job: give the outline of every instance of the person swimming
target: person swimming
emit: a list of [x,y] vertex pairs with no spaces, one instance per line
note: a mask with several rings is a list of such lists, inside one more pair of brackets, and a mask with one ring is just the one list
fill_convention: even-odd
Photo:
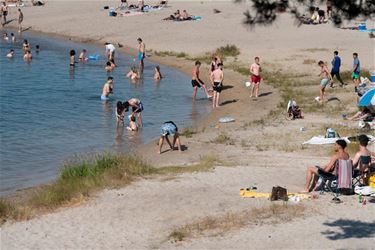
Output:
[[131,79],[134,80],[140,79],[140,77],[138,73],[138,72],[135,67],[132,67],[130,71],[128,72],[126,76]]
[[14,34],[15,33],[11,33],[10,37],[11,35],[11,40],[14,44],[16,42],[16,38]]
[[133,114],[130,118],[129,125],[127,126],[127,130],[132,131],[138,131],[138,124],[136,123],[136,119],[134,115]]
[[40,52],[40,47],[41,46],[37,45],[35,47],[35,52],[38,53]]
[[109,61],[106,63],[105,70],[108,72],[110,72],[115,68],[114,64]]
[[161,80],[162,76],[160,71],[160,67],[158,66],[155,67],[154,79],[157,80]]
[[70,67],[75,67],[75,62],[76,64],[75,58],[75,54],[76,54],[75,50],[70,50]]
[[12,49],[7,53],[6,57],[9,58],[13,58],[14,54],[14,50]]
[[109,95],[113,93],[113,77],[109,76],[107,79],[107,82],[104,84],[101,97],[101,100],[106,101],[110,100],[109,99]]
[[24,58],[24,60],[29,62],[30,61],[32,60],[32,54],[30,50],[26,51],[26,52],[23,58]]
[[3,38],[5,41],[9,41],[9,38],[7,33],[4,33]]

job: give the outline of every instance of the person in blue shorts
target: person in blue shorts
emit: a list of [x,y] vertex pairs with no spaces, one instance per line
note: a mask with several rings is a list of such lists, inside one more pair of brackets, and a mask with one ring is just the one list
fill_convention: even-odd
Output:
[[[161,126],[160,131],[161,136],[159,140],[159,154],[161,154],[162,147],[165,139],[169,145],[171,150],[173,151],[174,149],[175,144],[177,143],[178,150],[181,152],[181,144],[178,132],[178,129],[176,125],[173,121],[167,121]],[[168,137],[169,135],[173,136],[173,142],[172,145]]]
[[145,43],[143,42],[141,38],[138,38],[137,40],[139,44],[138,51],[138,58],[139,62],[140,72],[143,73],[144,65],[144,61],[146,49]]
[[138,122],[139,120],[140,127],[143,127],[143,125],[141,113],[144,109],[144,107],[141,101],[137,98],[132,98],[127,101],[123,102],[123,105],[125,109],[125,111],[126,113],[129,109],[130,106],[132,109],[132,115],[138,117]]
[[112,92],[113,94],[113,77],[109,76],[111,77],[108,77],[107,82],[104,84],[102,92],[101,99],[103,101],[107,101],[109,100],[109,96]]

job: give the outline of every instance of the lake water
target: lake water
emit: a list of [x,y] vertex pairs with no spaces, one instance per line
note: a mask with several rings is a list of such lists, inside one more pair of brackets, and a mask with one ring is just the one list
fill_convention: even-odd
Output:
[[[109,102],[103,103],[100,99],[102,87],[108,75],[104,70],[105,59],[104,54],[104,46],[101,48],[42,36],[24,34],[23,38],[29,39],[34,57],[31,63],[24,62],[22,58],[22,37],[15,44],[3,41],[1,32],[0,51],[0,120],[0,172],[1,176],[0,195],[4,195],[15,190],[32,186],[55,179],[62,164],[76,155],[113,150],[129,152],[133,146],[149,142],[159,136],[159,128],[164,121],[173,120],[180,127],[187,127],[210,111],[210,103],[200,90],[197,102],[191,100],[192,89],[189,76],[178,71],[161,65],[161,71],[164,77],[159,84],[153,80],[154,64],[146,60],[143,80],[133,83],[124,76],[131,66],[137,63],[132,56],[116,53],[118,67],[110,75],[114,77],[114,94]],[[116,130],[115,121],[115,105],[118,100],[124,101],[135,96],[141,100],[145,108],[143,112],[144,129],[136,133],[120,129]],[[101,54],[100,60],[77,65],[74,71],[69,70],[69,51],[74,48],[78,54],[85,47],[89,54]],[[15,49],[15,56],[12,60],[4,57],[9,49]],[[41,53],[35,54],[35,44],[41,45]]]

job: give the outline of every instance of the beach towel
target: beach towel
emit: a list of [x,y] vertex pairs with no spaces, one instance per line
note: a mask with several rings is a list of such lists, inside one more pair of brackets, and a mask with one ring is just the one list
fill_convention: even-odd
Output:
[[337,172],[338,178],[338,188],[342,188],[351,189],[352,187],[352,170],[353,172],[352,160],[348,159],[350,160],[339,160],[338,163],[338,168]]
[[337,143],[335,142],[339,139],[342,139],[346,141],[348,143],[350,143],[350,141],[347,137],[335,138],[324,138],[324,136],[314,136],[309,140],[302,143],[303,144],[319,145],[332,144]]
[[[252,190],[240,189],[240,196],[246,198],[270,198],[271,193],[262,193]],[[288,197],[298,197],[301,199],[307,199],[311,198],[311,195],[307,194],[293,193],[287,193]]]
[[228,117],[223,117],[219,119],[220,124],[221,123],[226,123],[233,122],[236,120],[232,117],[226,116]]

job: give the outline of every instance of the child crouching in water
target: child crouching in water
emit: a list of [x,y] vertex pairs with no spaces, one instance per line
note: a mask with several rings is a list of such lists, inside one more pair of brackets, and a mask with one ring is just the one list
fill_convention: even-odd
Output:
[[127,130],[132,131],[138,131],[138,124],[136,123],[136,119],[134,115],[133,114],[130,118],[129,125],[127,126]]

